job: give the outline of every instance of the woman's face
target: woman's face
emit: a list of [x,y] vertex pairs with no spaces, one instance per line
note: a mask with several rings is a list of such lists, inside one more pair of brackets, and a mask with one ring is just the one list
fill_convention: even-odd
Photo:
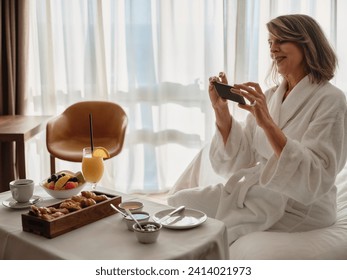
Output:
[[281,41],[274,36],[270,35],[268,40],[269,44],[271,57],[274,61],[277,67],[279,73],[283,76],[287,78],[291,78],[304,75],[305,71],[304,53],[301,47],[297,44],[293,42],[287,41]]

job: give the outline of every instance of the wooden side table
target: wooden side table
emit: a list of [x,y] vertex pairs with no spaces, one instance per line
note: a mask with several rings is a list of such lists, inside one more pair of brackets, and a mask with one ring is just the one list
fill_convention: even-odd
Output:
[[51,116],[36,116],[14,115],[2,115],[0,118],[0,142],[10,142],[14,141],[16,146],[16,163],[17,173],[19,178],[26,178],[26,172],[25,149],[25,142],[45,129],[47,122]]

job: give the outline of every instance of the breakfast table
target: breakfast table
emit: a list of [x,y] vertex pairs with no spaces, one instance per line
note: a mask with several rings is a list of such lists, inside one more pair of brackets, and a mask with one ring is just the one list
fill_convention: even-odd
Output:
[[[223,222],[208,217],[205,222],[193,228],[183,229],[162,228],[157,242],[150,244],[143,244],[138,242],[133,232],[128,230],[122,216],[116,212],[110,216],[104,218],[53,238],[49,238],[29,232],[23,231],[21,218],[22,214],[28,213],[29,209],[14,209],[5,206],[3,202],[11,198],[11,192],[0,193],[0,259],[25,260],[50,260],[54,259],[77,260],[110,260],[114,259],[127,260],[145,259],[150,260],[162,260],[185,259],[189,260],[204,259],[211,259],[216,260],[229,258],[227,231]],[[171,209],[169,206],[145,199],[140,196],[119,193],[107,188],[98,187],[98,191],[114,195],[120,195],[123,201],[141,201],[144,205],[143,210],[152,215],[166,209]],[[49,196],[38,184],[35,188],[34,195],[43,199],[36,206],[48,206],[61,201]]]

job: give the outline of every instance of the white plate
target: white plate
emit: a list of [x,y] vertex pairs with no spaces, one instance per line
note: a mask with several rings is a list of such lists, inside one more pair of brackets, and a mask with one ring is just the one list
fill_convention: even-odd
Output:
[[33,205],[37,204],[37,203],[42,201],[42,198],[39,196],[34,195],[29,201],[24,203],[20,203],[14,200],[12,197],[7,199],[8,200],[3,201],[3,205],[10,208],[15,209],[23,209],[28,208]]
[[[200,225],[204,222],[205,222],[207,218],[206,214],[200,211],[192,209],[186,208],[185,210],[179,213],[174,215],[163,222],[162,225],[163,227],[173,229],[186,229],[196,227]],[[152,218],[156,222],[158,222],[161,218],[170,213],[173,209],[167,209],[162,211],[161,211],[154,214]]]

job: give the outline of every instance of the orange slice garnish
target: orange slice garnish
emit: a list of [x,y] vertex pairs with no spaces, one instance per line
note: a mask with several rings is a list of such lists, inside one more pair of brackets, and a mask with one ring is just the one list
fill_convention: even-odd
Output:
[[110,156],[110,155],[107,149],[103,147],[96,147],[93,151],[93,157],[109,158]]

